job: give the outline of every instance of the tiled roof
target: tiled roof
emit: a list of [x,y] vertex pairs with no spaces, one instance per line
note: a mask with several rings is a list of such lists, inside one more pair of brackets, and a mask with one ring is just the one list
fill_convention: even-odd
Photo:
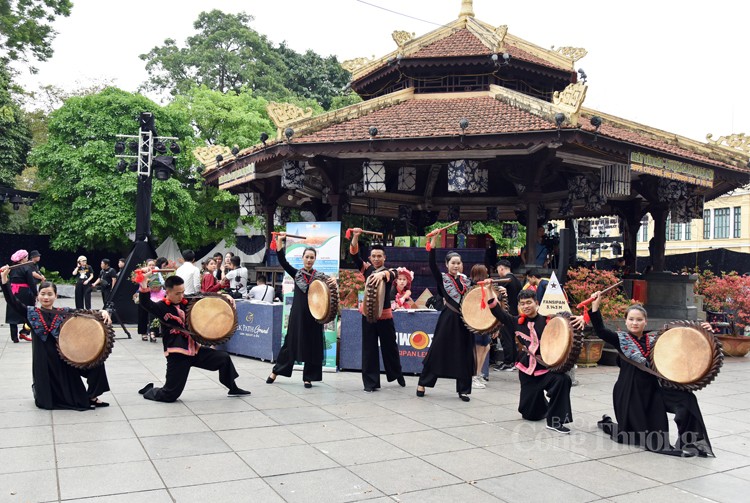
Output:
[[490,55],[494,52],[467,29],[462,29],[442,39],[436,41],[422,48],[415,53],[409,55],[409,58],[430,58],[449,57]]
[[323,129],[309,134],[303,134],[294,141],[298,143],[329,142],[365,140],[369,138],[368,129],[374,125],[378,130],[377,138],[408,138],[454,136],[461,133],[459,122],[462,117],[468,119],[469,126],[465,134],[494,134],[555,129],[555,124],[488,96],[479,97],[440,99],[412,99],[342,123],[334,124]]
[[[485,44],[475,35],[467,29],[461,29],[444,38],[436,41],[422,48],[418,51],[408,56],[410,58],[431,58],[491,55],[494,51]],[[506,43],[505,49],[512,58],[555,69],[566,71],[570,70],[545,60],[517,47]]]

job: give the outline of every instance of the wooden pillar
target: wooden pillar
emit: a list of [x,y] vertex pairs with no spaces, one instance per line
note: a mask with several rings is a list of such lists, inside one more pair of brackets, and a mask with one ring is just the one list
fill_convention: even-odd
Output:
[[649,250],[651,258],[651,262],[654,272],[659,272],[664,271],[665,267],[666,222],[668,213],[668,209],[660,207],[655,208],[651,207],[650,212],[654,220],[654,236],[649,242]]
[[536,267],[535,261],[537,242],[538,212],[538,203],[540,199],[540,194],[536,192],[531,192],[526,195],[527,207],[527,221],[526,244],[526,268],[532,268]]
[[276,203],[270,203],[264,205],[265,216],[266,220],[266,227],[265,232],[266,242],[269,247],[271,242],[272,237],[272,233],[274,229],[274,216],[276,208]]
[[341,203],[341,197],[339,194],[335,194],[329,193],[328,198],[329,203],[331,206],[331,221],[340,221],[342,215],[340,201]]
[[631,271],[636,272],[637,252],[637,236],[641,226],[641,220],[644,213],[638,201],[631,201],[617,212],[623,223],[622,235],[623,241],[623,253],[626,258],[626,267]]

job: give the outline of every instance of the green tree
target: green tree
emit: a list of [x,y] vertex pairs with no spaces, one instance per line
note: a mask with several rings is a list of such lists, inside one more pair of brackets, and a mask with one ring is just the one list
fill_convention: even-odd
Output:
[[51,45],[52,40],[56,34],[50,24],[57,17],[62,16],[66,17],[70,15],[72,4],[71,0],[0,0],[0,47],[7,51],[7,59],[12,61],[16,60],[27,61],[29,53],[38,60],[44,61],[50,58],[53,53]]
[[155,48],[139,57],[145,61],[149,79],[144,85],[144,89],[182,95],[196,84],[221,92],[233,91],[238,92],[245,87],[260,93],[285,93],[282,81],[284,65],[282,60],[266,37],[250,27],[253,17],[244,13],[233,15],[213,10],[209,12],[202,12],[194,24],[197,34],[187,39],[185,48],[178,48],[174,39],[166,39],[163,46]]
[[29,124],[24,115],[11,90],[11,76],[6,66],[0,64],[0,184],[8,186],[13,184],[15,176],[21,173],[25,166],[28,153],[31,147],[31,132]]
[[285,62],[284,86],[295,95],[315,100],[325,109],[330,109],[333,101],[337,96],[341,95],[349,80],[351,74],[342,68],[335,56],[323,57],[311,50],[307,50],[304,54],[298,53],[282,43],[277,50]]
[[[519,247],[525,243],[526,229],[523,225],[518,224],[518,234],[515,239],[505,238],[502,235],[503,223],[483,221],[471,221],[472,234],[488,234],[492,236],[497,246],[498,254],[514,252]],[[424,229],[426,233],[445,226],[452,222],[444,221],[438,221]],[[457,231],[457,227],[452,227],[447,232],[454,235]]]
[[271,135],[275,130],[266,111],[267,100],[254,96],[252,91],[242,89],[238,92],[231,91],[224,93],[208,89],[205,85],[191,89],[184,95],[177,96],[168,108],[179,110],[188,116],[199,137],[207,143],[230,146],[237,145],[242,148],[259,143],[259,134],[264,131]]
[[[189,117],[184,111],[160,107],[145,97],[110,88],[96,94],[68,99],[62,107],[50,114],[48,142],[33,149],[31,160],[39,169],[38,177],[49,181],[31,211],[31,220],[39,231],[50,235],[52,248],[72,250],[79,248],[104,249],[127,249],[129,242],[127,235],[135,229],[136,174],[129,171],[122,175],[116,171],[113,147],[117,134],[136,134],[138,130],[137,117],[141,111],[153,112],[158,135],[179,137],[183,151],[177,158],[178,167],[190,166],[192,159],[191,150],[198,142],[190,125]],[[237,216],[236,197],[211,187],[193,188],[174,176],[168,181],[153,181],[152,233],[158,242],[171,234],[183,247],[199,247],[231,236]]]

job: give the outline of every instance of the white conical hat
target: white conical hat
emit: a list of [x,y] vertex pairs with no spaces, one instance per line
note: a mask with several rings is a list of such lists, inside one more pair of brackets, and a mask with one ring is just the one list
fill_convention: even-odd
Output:
[[563,312],[571,313],[569,305],[559,282],[556,277],[554,271],[551,275],[538,311],[542,316],[551,316]]

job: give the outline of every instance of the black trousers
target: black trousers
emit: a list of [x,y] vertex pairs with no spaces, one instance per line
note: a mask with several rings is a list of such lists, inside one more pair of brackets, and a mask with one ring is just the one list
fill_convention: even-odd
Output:
[[110,390],[105,365],[102,364],[94,368],[88,369],[79,369],[78,371],[82,377],[86,378],[87,382],[87,395],[92,399],[97,397]]
[[500,343],[503,350],[503,363],[510,365],[514,365],[517,357],[517,347],[515,343],[515,336],[506,326],[502,326],[500,333]]
[[[466,378],[456,378],[456,392],[462,394],[471,394],[472,377],[468,377]],[[432,373],[421,373],[418,383],[419,386],[433,388],[437,382],[438,376]]]
[[[272,373],[286,377],[291,377],[295,362],[290,351],[290,345],[286,343],[288,339],[287,338],[278,355],[276,363],[273,368]],[[323,361],[316,362],[308,361],[304,362],[303,371],[303,382],[322,381],[322,371]]]
[[[558,426],[572,422],[572,411],[570,399],[570,392],[572,381],[568,375],[554,372],[548,372],[540,376],[531,376],[519,371],[518,373],[521,386],[518,410],[524,419],[535,421],[547,418],[547,425]],[[550,400],[548,401],[545,396],[545,391]]]
[[102,288],[101,291],[102,299],[103,303],[103,307],[106,307],[107,301],[111,291],[111,287],[106,289]]
[[366,318],[362,315],[362,379],[365,388],[370,389],[380,388],[380,353],[382,357],[388,383],[402,377],[402,370],[396,337],[395,327],[393,319],[379,320],[375,323],[368,323]]
[[178,399],[185,387],[191,367],[214,371],[219,370],[219,381],[230,390],[235,386],[235,379],[239,376],[228,353],[224,351],[201,347],[195,356],[190,356],[177,353],[170,353],[167,357],[166,381],[163,387],[159,388],[155,387],[143,394],[145,399],[164,402],[173,402]]
[[149,325],[150,315],[146,310],[139,306],[138,309],[138,334],[143,335],[148,333],[149,329]]
[[75,286],[75,303],[76,309],[91,309],[91,286],[88,284],[83,284],[83,282],[77,282]]

